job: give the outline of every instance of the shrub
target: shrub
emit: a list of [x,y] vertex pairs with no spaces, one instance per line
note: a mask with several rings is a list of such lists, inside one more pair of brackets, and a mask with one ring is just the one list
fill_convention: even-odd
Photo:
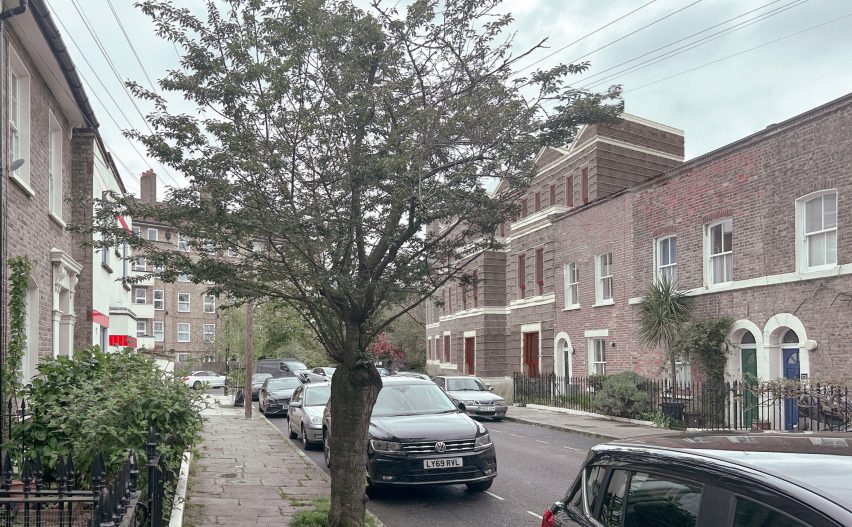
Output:
[[178,378],[164,374],[151,359],[129,350],[115,353],[103,353],[96,347],[76,351],[73,358],[59,357],[45,362],[39,366],[40,376],[34,379],[26,394],[32,417],[13,428],[12,444],[28,444],[32,457],[39,455],[49,477],[61,457],[71,452],[78,474],[90,474],[93,460],[97,453],[103,453],[108,475],[118,468],[127,457],[128,449],[136,449],[140,464],[144,462],[149,425],[154,425],[158,432],[157,449],[170,469],[176,470],[187,447],[195,442],[203,425],[199,412],[202,405],[201,395],[188,387]]
[[639,418],[646,412],[651,411],[651,399],[648,392],[649,380],[633,372],[628,371],[608,376],[602,381],[601,388],[594,393],[594,407],[597,412],[607,415],[631,418]]

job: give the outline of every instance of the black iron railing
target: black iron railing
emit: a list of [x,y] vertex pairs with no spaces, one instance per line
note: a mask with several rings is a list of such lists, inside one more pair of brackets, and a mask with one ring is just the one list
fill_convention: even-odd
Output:
[[619,412],[618,406],[604,400],[600,392],[606,376],[578,377],[564,377],[549,373],[532,377],[514,373],[514,402],[520,404],[537,404],[552,407],[642,419],[654,419],[660,416],[674,424],[692,428],[748,430],[775,430],[852,431],[852,402],[848,386],[832,386],[784,380],[764,382],[737,381],[720,383],[702,382],[671,383],[667,380],[642,380],[636,383],[635,398],[640,400],[640,404],[623,407],[630,408],[630,416]]

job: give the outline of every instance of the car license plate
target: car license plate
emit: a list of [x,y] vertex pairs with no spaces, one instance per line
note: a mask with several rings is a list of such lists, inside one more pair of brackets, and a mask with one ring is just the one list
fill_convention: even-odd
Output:
[[439,469],[446,468],[463,467],[462,457],[452,458],[428,459],[424,460],[424,469]]
[[479,409],[480,412],[494,412],[496,408],[494,407],[496,406],[480,406]]

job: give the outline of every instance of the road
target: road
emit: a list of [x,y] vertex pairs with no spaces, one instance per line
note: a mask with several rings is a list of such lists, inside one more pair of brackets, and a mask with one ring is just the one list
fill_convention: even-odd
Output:
[[[589,448],[601,441],[586,436],[510,422],[483,422],[490,431],[497,450],[498,464],[498,475],[491,489],[485,493],[469,493],[464,486],[434,487],[391,490],[378,499],[369,501],[368,508],[388,527],[432,527],[437,524],[446,527],[468,527],[472,525],[517,526],[539,526],[541,512],[555,500],[561,499],[580,468]],[[321,450],[311,450],[306,453],[319,466],[327,472]],[[286,433],[288,420],[282,418],[270,418],[272,423]],[[303,443],[295,439],[294,444],[301,448]]]

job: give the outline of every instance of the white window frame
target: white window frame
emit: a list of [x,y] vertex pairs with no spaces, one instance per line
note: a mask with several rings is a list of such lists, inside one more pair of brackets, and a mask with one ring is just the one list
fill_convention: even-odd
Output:
[[191,281],[190,280],[187,274],[183,273],[180,273],[177,278],[178,283],[179,282],[183,282],[187,283]]
[[[34,195],[31,185],[30,173],[31,161],[31,77],[23,62],[14,48],[9,45],[8,52],[7,88],[8,96],[8,119],[7,123],[8,141],[7,149],[9,164],[18,158],[25,161],[23,165],[10,174],[10,178],[21,186],[30,196]],[[13,90],[12,85],[17,81],[17,89]],[[12,96],[17,92],[17,100]],[[17,144],[17,152],[13,150]],[[17,139],[16,144],[13,134]]]
[[[600,254],[595,256],[595,278],[596,306],[606,305],[610,305],[614,303],[613,283],[613,276],[612,271],[613,263],[612,252]],[[608,282],[609,288],[609,297],[604,297],[604,284]],[[608,261],[606,264],[609,274],[603,275],[605,266],[604,261],[605,257]]]
[[[837,210],[839,201],[837,189],[826,189],[803,196],[796,200],[796,241],[798,268],[799,272],[810,272],[835,269],[838,264],[838,257],[837,253],[838,247],[838,219]],[[806,232],[806,207],[808,203],[816,199],[822,199],[833,194],[835,199],[834,226],[829,228],[824,228],[818,231]],[[811,237],[822,235],[834,232],[834,261],[819,265],[810,265],[809,256],[809,244]]]
[[190,252],[191,250],[189,246],[189,241],[186,236],[179,233],[178,232],[177,239],[178,250],[184,252]]
[[164,321],[152,321],[152,334],[155,342],[164,342]]
[[[147,332],[147,321],[145,320],[137,320],[136,323],[136,336],[138,337],[142,337],[146,336]],[[141,331],[140,328],[140,324],[141,326]]]
[[184,362],[189,362],[191,358],[191,357],[190,353],[185,352],[181,352],[176,354],[177,362],[183,363]]
[[[150,227],[148,228],[147,229],[147,239],[150,241],[159,241],[158,236],[158,232],[159,232],[157,228]],[[153,232],[153,237],[152,235]]]
[[147,272],[147,262],[145,256],[137,256],[134,260],[133,270],[137,272]]
[[165,293],[163,289],[154,289],[152,299],[154,310],[164,310],[165,304]]
[[676,381],[679,386],[691,386],[692,382],[692,374],[691,363],[687,361],[679,360],[675,362],[676,374]]
[[203,324],[203,342],[210,343],[214,342],[215,338],[215,324]]
[[[177,323],[177,342],[186,343],[191,342],[191,323]],[[186,335],[185,339],[182,338],[182,334]],[[181,329],[185,327],[185,330]]]
[[[668,235],[656,239],[654,242],[654,254],[653,258],[654,264],[654,275],[656,283],[662,283],[664,271],[669,273],[671,283],[677,284],[677,235]],[[669,240],[669,251],[670,253],[671,241],[674,241],[675,247],[675,259],[673,263],[670,260],[668,264],[662,264],[663,259],[662,250],[662,246],[663,242]]]
[[203,313],[215,313],[215,299],[216,301],[215,295],[205,294],[203,298]]
[[563,272],[565,295],[565,309],[576,309],[580,307],[579,290],[579,263],[575,261],[564,265]]
[[[606,375],[606,339],[601,337],[587,338],[588,344],[589,363],[588,372],[589,375]],[[601,354],[601,357],[598,356],[598,350]],[[599,360],[600,357],[604,360]]]
[[133,226],[132,229],[133,234],[137,236],[141,237],[141,227],[137,226]]
[[[705,225],[704,234],[704,247],[705,285],[708,287],[715,287],[727,285],[733,282],[733,225],[732,218],[725,218]],[[721,226],[726,223],[731,223],[731,246],[730,251],[723,251],[717,254],[712,254],[712,241],[711,236],[712,230],[716,227]],[[714,282],[713,267],[713,258],[730,257],[731,261],[731,274],[726,281]]]
[[49,208],[49,214],[60,223],[64,225],[62,205],[63,205],[63,136],[62,127],[51,110],[49,116],[48,148]]
[[[191,313],[191,293],[177,293],[177,312],[184,313]],[[181,298],[183,296],[187,299],[184,301],[182,301]],[[182,309],[181,305],[182,307],[185,303],[186,309]]]
[[[147,289],[143,287],[134,288],[134,302],[133,300],[134,305],[147,304]],[[143,300],[140,302],[139,300]],[[141,296],[140,294],[141,291]]]
[[238,254],[237,251],[231,248],[227,248],[225,252],[225,256],[228,257],[232,258],[237,257]]

